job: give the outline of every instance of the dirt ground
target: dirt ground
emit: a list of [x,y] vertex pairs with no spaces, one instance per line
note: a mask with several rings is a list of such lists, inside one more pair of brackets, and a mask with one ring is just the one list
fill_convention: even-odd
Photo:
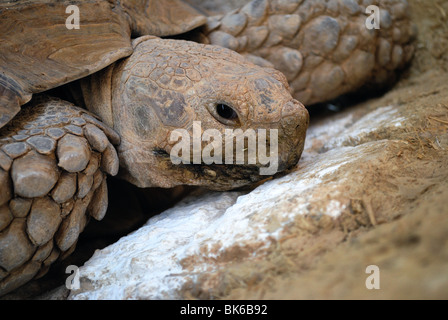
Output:
[[[253,283],[249,282],[223,295],[222,299],[448,299],[448,181],[443,181],[426,190],[398,212],[395,220],[364,228],[359,228],[349,233],[345,240],[334,247],[327,244],[333,241],[334,233],[330,231],[322,237],[320,243],[311,242],[307,252],[299,254],[287,246],[274,251],[266,261],[258,263]],[[419,30],[414,59],[409,69],[405,71],[400,81],[393,90],[381,98],[363,103],[370,104],[393,102],[418,103],[427,110],[442,106],[447,110],[445,116],[448,121],[448,94],[447,90],[448,76],[448,3],[444,0],[409,0],[412,10],[412,17]],[[367,290],[365,285],[367,277],[366,266],[373,262],[380,267],[380,290]],[[243,273],[244,268],[254,267],[242,264],[232,266],[234,274]],[[441,130],[448,130],[448,123],[441,123]],[[443,157],[444,167],[448,167],[448,157]]]

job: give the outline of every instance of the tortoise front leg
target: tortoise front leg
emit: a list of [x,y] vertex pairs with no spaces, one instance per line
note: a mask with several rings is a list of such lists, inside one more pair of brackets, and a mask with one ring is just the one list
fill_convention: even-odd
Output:
[[45,98],[24,107],[8,126],[0,129],[0,296],[16,288],[30,280],[44,275],[50,266],[57,258],[66,256],[74,250],[79,235],[83,230],[90,217],[100,220],[105,216],[108,201],[106,174],[116,175],[119,167],[117,154],[114,145],[119,144],[119,136],[87,112],[67,102],[52,98]]
[[377,84],[388,82],[395,74],[396,69],[403,67],[411,59],[413,52],[412,40],[415,34],[414,27],[410,20],[408,5],[405,0],[380,1],[376,0],[367,1],[339,0],[316,1],[280,0],[253,0],[241,8],[222,15],[210,17],[204,31],[205,38],[200,41],[226,47],[243,54],[253,62],[262,66],[272,66],[285,74],[295,98],[306,105],[326,101],[357,89],[366,83]]

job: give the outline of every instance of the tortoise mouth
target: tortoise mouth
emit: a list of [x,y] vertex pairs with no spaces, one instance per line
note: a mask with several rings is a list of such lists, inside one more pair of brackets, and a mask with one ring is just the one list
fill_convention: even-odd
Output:
[[123,138],[118,150],[120,161],[119,177],[141,188],[157,187],[170,188],[182,185],[203,187],[212,190],[225,191],[258,184],[263,181],[280,176],[295,168],[300,157],[302,144],[297,148],[293,148],[294,152],[280,153],[280,157],[273,157],[272,162],[269,160],[266,165],[260,163],[248,164],[246,160],[243,164],[225,164],[204,162],[198,163],[183,162],[178,158],[173,159],[168,151],[163,148],[157,147],[146,148],[140,144],[128,144]]
[[[162,165],[165,170],[170,172],[172,179],[178,181],[180,184],[206,187],[213,190],[230,190],[246,186],[264,180],[272,178],[272,176],[264,175],[260,175],[260,165],[244,164],[195,164],[187,163],[173,164],[169,154],[163,149],[153,149],[153,154]],[[287,165],[281,162],[278,172],[274,176],[281,174],[294,167],[297,163]]]
[[[266,176],[259,175],[259,167],[252,165],[225,165],[213,164],[209,165],[203,164],[189,164],[183,165],[178,165],[178,169],[183,171],[187,170],[195,176],[192,180],[193,185],[205,186],[208,188],[215,190],[229,190],[244,186],[266,179]],[[200,183],[197,184],[194,182],[198,182],[207,180],[206,184]]]
[[260,166],[256,165],[242,164],[207,164],[203,163],[199,164],[186,164],[182,163],[178,164],[173,164],[169,155],[164,149],[154,149],[153,153],[159,161],[163,163],[166,170],[173,172],[173,179],[178,180],[181,184],[199,186],[203,186],[213,190],[229,190],[248,185],[270,177],[260,175]]

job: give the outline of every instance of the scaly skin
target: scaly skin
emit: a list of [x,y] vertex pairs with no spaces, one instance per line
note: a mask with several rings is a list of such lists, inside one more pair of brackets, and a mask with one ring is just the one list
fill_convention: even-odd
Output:
[[[395,70],[401,68],[411,59],[413,52],[412,40],[415,31],[410,20],[407,0],[253,0],[242,8],[223,15],[210,17],[204,32],[203,42],[215,44],[237,51],[257,63],[265,65],[271,64],[286,75],[294,97],[305,105],[326,101],[355,90],[367,83],[378,84],[388,82],[395,74]],[[367,18],[366,7],[370,5],[377,5],[380,9],[380,30],[368,30],[365,25]]]
[[60,99],[36,99],[31,105],[24,107],[11,123],[0,130],[0,221],[0,295],[20,286],[31,279],[43,276],[51,265],[57,258],[66,256],[74,250],[79,235],[90,217],[100,220],[104,217],[107,207],[107,193],[106,174],[116,175],[118,168],[118,158],[112,143],[119,144],[119,138],[113,131],[105,126],[86,111]]

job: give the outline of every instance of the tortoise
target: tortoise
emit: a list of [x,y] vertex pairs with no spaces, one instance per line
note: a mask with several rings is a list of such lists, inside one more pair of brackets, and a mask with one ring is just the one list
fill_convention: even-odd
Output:
[[[192,135],[195,123],[200,122],[202,132],[211,129],[223,134],[229,129],[278,130],[278,172],[295,168],[302,153],[309,116],[305,106],[325,101],[354,90],[369,82],[384,82],[411,59],[414,30],[409,20],[406,0],[388,0],[381,3],[381,30],[368,30],[364,25],[366,6],[379,3],[374,0],[254,0],[230,11],[212,14],[201,6],[201,1],[169,0],[109,0],[67,1],[28,0],[0,2],[1,49],[0,60],[0,296],[35,278],[42,277],[53,262],[70,254],[90,217],[100,221],[106,213],[108,201],[107,176],[118,176],[141,188],[158,187],[169,188],[179,185],[195,185],[217,190],[228,190],[252,184],[265,178],[259,171],[262,166],[258,160],[254,163],[209,164],[202,162],[174,164],[170,154],[176,143],[169,137],[174,130],[183,129]],[[69,26],[69,5],[79,10],[79,28]],[[214,8],[218,11],[223,2],[214,1]]]

